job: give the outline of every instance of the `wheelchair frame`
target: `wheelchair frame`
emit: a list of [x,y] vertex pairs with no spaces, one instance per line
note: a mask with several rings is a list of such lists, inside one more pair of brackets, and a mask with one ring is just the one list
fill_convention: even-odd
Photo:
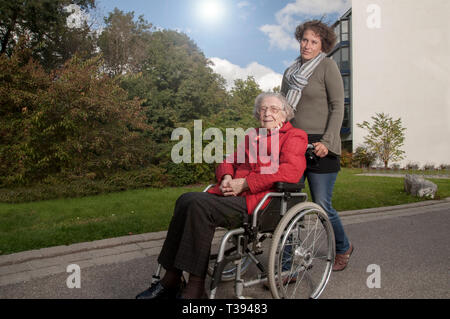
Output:
[[[284,227],[288,227],[293,219],[297,218],[299,221],[307,215],[316,212],[318,217],[316,223],[320,220],[327,234],[328,250],[325,270],[317,288],[307,298],[318,298],[323,291],[329,279],[335,256],[335,246],[333,229],[327,215],[320,206],[307,202],[308,197],[306,193],[299,191],[281,191],[267,193],[256,207],[252,217],[251,225],[244,221],[243,226],[239,228],[230,230],[222,237],[212,276],[209,299],[215,299],[218,286],[222,276],[225,265],[231,262],[235,264],[235,294],[238,299],[245,299],[242,289],[269,281],[271,293],[274,298],[286,298],[287,291],[278,291],[283,285],[282,276],[277,276],[278,269],[282,269],[281,261],[276,268],[276,250],[283,250],[278,247],[278,241],[283,241],[283,248],[291,231],[290,229],[287,235]],[[274,230],[259,231],[260,225],[259,215],[264,213],[270,206],[270,201],[264,210],[260,209],[269,198],[281,198],[278,222]],[[256,256],[263,253],[260,249],[260,243],[268,237],[277,237],[277,242],[272,240],[269,262],[269,272],[267,273],[264,267]],[[251,262],[255,263],[260,272],[258,279],[246,282],[242,278],[242,261],[247,256]],[[310,250],[297,249],[291,258],[300,258],[305,266],[300,267],[304,274],[309,272],[307,267],[313,267],[312,263],[314,258]],[[226,246],[230,239],[234,241],[236,253],[230,256],[226,256]],[[288,209],[289,201],[293,198],[297,198],[302,201]],[[247,247],[251,242],[253,246],[252,250]],[[214,185],[210,185],[203,191],[205,192]],[[284,226],[279,229],[284,217]],[[302,189],[304,185],[295,184]],[[291,185],[293,184],[277,183],[283,185]],[[246,267],[250,265],[243,263]]]

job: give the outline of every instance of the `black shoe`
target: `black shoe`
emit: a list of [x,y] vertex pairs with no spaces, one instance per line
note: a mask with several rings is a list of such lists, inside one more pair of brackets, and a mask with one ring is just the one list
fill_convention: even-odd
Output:
[[160,299],[162,300],[175,299],[176,296],[179,290],[180,289],[168,289],[164,288],[160,282],[155,283],[157,284],[152,284],[151,287],[137,295],[135,299]]

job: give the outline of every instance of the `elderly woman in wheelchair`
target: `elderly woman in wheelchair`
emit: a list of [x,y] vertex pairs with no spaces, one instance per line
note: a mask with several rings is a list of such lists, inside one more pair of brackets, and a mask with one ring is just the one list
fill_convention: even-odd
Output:
[[[245,143],[216,168],[217,185],[208,187],[204,192],[186,193],[178,198],[164,244],[158,259],[160,265],[154,278],[158,278],[161,266],[166,270],[162,280],[154,280],[151,287],[138,295],[137,299],[168,299],[172,298],[193,299],[206,298],[205,281],[208,272],[212,277],[209,298],[215,298],[218,282],[235,278],[236,297],[241,298],[243,288],[259,283],[268,281],[273,298],[318,298],[328,281],[334,259],[334,234],[326,214],[319,206],[306,202],[307,194],[300,192],[304,185],[298,183],[306,167],[305,155],[308,145],[306,132],[293,127],[288,121],[294,116],[293,111],[283,96],[277,93],[263,93],[255,99],[254,115],[260,122],[261,128],[245,136]],[[268,272],[256,256],[261,254],[262,242],[267,238],[272,238],[269,256]],[[261,273],[257,281],[245,282],[241,277],[252,261],[256,264]],[[217,227],[229,229],[221,241],[218,254],[211,254],[212,241]],[[189,273],[188,285],[183,284],[182,271]]]

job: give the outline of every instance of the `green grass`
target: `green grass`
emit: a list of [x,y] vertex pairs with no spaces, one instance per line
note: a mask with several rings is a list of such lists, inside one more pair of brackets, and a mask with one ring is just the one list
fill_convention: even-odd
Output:
[[[375,176],[357,176],[364,171],[360,169],[343,169],[339,174],[336,183],[333,196],[333,205],[337,211],[340,211],[389,206],[418,202],[423,200],[409,195],[404,192],[404,179],[402,178]],[[436,199],[450,197],[450,179],[428,179],[438,185],[438,190]]]
[[[181,188],[149,189],[134,190],[79,198],[51,200],[16,204],[10,204],[0,203],[0,254],[8,254],[28,250],[61,245],[67,245],[75,243],[128,235],[166,230],[170,221],[176,199],[182,194],[189,191],[201,191],[203,187],[185,187]],[[343,169],[337,178],[333,199],[333,205],[339,211],[386,206],[415,202],[420,200],[403,193],[403,178],[355,176],[363,170],[353,169]],[[450,180],[431,179],[438,185],[438,198],[450,197]]]
[[0,203],[0,254],[6,254],[21,251],[74,243],[135,234],[166,230],[170,221],[176,199],[182,194],[188,191],[201,191],[201,188],[170,188],[166,189],[156,189],[134,190],[81,198],[50,200],[30,203],[12,204]]
[[429,175],[438,175],[443,176],[450,177],[450,170],[448,169],[440,169],[428,170],[420,169],[422,170],[414,169],[388,169],[380,168],[376,169],[370,168],[372,169],[361,169],[361,172],[364,173],[386,174],[396,174],[403,175],[407,174],[424,175],[424,176]]

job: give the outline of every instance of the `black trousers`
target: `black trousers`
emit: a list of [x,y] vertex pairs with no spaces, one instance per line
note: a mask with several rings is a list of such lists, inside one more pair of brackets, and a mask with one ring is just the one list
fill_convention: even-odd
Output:
[[205,277],[208,265],[211,246],[216,227],[224,227],[230,229],[236,228],[242,226],[242,216],[247,213],[245,197],[224,197],[203,192],[199,193],[192,192],[184,194],[178,198],[175,207],[174,212],[161,253],[158,258],[158,262],[166,269],[177,269],[182,270],[197,276]]

